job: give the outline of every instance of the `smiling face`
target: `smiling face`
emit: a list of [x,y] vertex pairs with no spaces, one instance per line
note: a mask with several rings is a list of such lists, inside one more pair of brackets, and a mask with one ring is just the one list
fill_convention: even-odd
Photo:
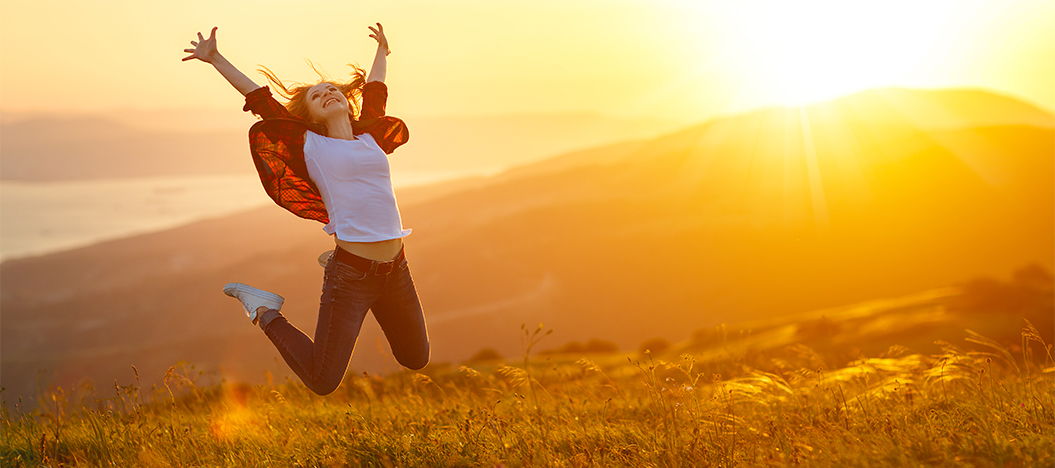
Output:
[[323,122],[335,116],[344,116],[349,114],[349,104],[346,98],[336,86],[328,82],[323,82],[313,86],[308,90],[306,101],[308,111],[312,121],[319,122]]

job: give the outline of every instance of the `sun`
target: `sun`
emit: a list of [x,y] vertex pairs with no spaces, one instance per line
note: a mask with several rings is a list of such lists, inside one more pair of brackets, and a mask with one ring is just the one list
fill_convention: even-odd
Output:
[[827,99],[871,88],[896,85],[911,75],[918,77],[934,59],[942,27],[955,5],[952,1],[914,1],[860,2],[809,0],[787,1],[744,0],[710,5],[699,10],[701,14],[714,14],[713,8],[733,8],[722,13],[733,20],[721,26],[722,47],[735,57],[747,82],[758,83],[771,102],[787,105],[800,105]]

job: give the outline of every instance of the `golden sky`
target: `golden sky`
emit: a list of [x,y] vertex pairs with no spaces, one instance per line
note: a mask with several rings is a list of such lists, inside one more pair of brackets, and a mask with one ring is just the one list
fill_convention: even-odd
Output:
[[179,61],[195,33],[218,25],[219,50],[261,84],[264,79],[251,71],[261,63],[288,80],[313,80],[306,58],[339,77],[349,61],[368,66],[375,46],[366,27],[376,21],[384,23],[394,51],[389,60],[390,110],[400,116],[422,116],[578,112],[618,116],[662,117],[693,122],[715,115],[775,104],[791,104],[833,97],[873,87],[982,87],[1018,97],[1050,110],[1055,107],[1055,5],[1047,0],[1002,1],[892,0],[888,1],[630,0],[437,1],[433,0],[323,1],[223,1],[216,4],[130,0],[3,0],[0,4],[0,108],[9,111],[228,108],[238,113],[242,99],[206,64]]

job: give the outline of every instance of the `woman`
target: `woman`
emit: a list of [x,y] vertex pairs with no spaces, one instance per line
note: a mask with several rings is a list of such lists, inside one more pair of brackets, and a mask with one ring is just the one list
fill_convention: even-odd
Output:
[[[336,248],[326,263],[322,296],[314,340],[289,323],[279,312],[283,302],[282,296],[239,283],[226,284],[223,292],[241,301],[251,321],[259,325],[292,369],[313,392],[323,395],[334,391],[341,383],[367,311],[371,309],[387,338],[398,362],[411,369],[420,369],[428,363],[430,346],[422,309],[404,256],[402,239],[412,231],[403,228],[391,183],[387,154],[408,140],[407,126],[399,119],[384,115],[387,89],[384,83],[389,46],[380,23],[369,34],[379,45],[368,77],[353,65],[353,78],[347,82],[326,81],[288,88],[267,68],[261,72],[289,101],[284,107],[272,97],[269,87],[260,87],[216,51],[215,27],[207,40],[199,33],[183,61],[197,59],[210,64],[246,99],[245,111],[251,111],[262,119],[250,129],[250,148],[264,188],[276,203],[299,216],[325,223],[324,231],[334,236]],[[362,99],[361,111],[357,105],[357,97]]]

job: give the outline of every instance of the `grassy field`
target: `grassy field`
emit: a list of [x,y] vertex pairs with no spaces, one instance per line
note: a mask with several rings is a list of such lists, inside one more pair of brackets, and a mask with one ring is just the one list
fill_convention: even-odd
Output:
[[0,456],[3,467],[34,466],[574,466],[970,466],[1025,467],[1055,466],[1055,362],[1051,359],[1050,291],[1009,306],[999,300],[1013,285],[976,282],[964,289],[934,291],[895,300],[879,301],[772,321],[702,329],[680,344],[651,339],[634,352],[591,352],[591,347],[550,344],[543,326],[523,328],[523,356],[430,366],[424,371],[385,375],[349,374],[335,394],[319,398],[297,382],[253,386],[234,384],[204,387],[194,383],[201,375],[188,364],[171,368],[163,386],[146,389],[133,385],[116,388],[118,397],[101,399],[92,389],[51,389],[30,412],[25,403],[5,402]]

